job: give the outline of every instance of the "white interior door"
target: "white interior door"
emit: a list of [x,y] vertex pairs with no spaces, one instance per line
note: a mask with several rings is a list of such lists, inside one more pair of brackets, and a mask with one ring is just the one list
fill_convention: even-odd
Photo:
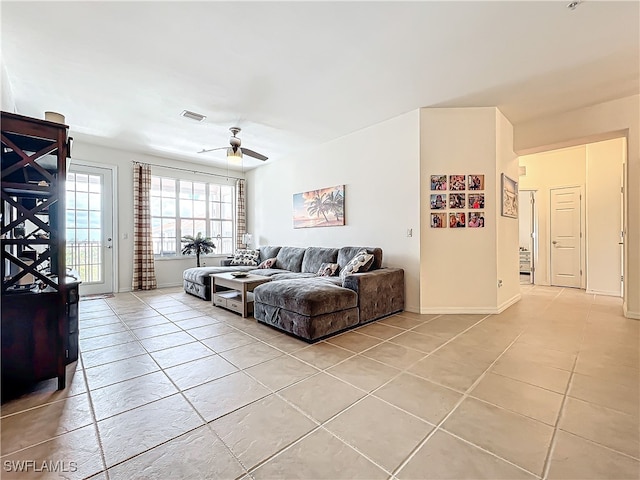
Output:
[[67,177],[66,186],[67,204],[66,212],[67,266],[79,272],[82,282],[80,289],[81,295],[104,294],[114,292],[113,259],[113,215],[112,172],[108,169],[71,163]]
[[566,187],[564,188],[551,189],[551,207],[550,230],[551,244],[550,248],[551,274],[551,284],[555,286],[575,287],[581,288],[581,187]]

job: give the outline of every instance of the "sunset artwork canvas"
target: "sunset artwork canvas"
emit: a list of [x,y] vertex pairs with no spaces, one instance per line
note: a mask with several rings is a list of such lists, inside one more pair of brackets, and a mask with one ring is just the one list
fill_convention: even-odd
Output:
[[293,223],[294,228],[302,228],[332,226],[340,226],[345,225],[344,204],[344,185],[340,185],[296,194],[293,195]]

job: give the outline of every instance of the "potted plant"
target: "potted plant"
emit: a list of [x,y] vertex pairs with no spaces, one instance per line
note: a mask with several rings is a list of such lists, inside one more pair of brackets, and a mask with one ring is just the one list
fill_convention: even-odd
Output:
[[186,255],[195,253],[197,262],[197,267],[200,267],[200,254],[205,254],[213,252],[216,248],[214,243],[210,237],[205,237],[199,231],[198,234],[194,237],[190,235],[186,235],[182,237],[181,242],[185,244],[182,250],[182,254]]

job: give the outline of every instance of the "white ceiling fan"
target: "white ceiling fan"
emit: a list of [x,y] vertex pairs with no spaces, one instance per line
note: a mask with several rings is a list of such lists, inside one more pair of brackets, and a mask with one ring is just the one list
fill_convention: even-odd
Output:
[[262,161],[266,161],[268,157],[247,148],[241,148],[241,139],[236,136],[242,129],[238,127],[232,127],[229,129],[233,135],[230,139],[230,147],[221,147],[209,149],[203,149],[196,153],[203,153],[225,149],[227,150],[227,159],[231,161],[241,161],[243,154],[244,154]]

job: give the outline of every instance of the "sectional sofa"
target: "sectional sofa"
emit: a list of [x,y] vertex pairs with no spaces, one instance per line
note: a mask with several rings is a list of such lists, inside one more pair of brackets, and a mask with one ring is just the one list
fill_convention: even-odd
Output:
[[[398,268],[382,267],[382,252],[381,248],[349,246],[338,248],[312,247],[265,246],[259,248],[258,264],[273,263],[269,268],[259,268],[253,265],[225,265],[218,267],[191,268],[184,271],[183,280],[185,292],[210,300],[210,274],[238,271],[246,271],[252,274],[268,276],[273,280],[254,288],[254,316],[259,322],[267,324],[311,342],[321,339],[351,327],[378,319],[403,310],[404,306],[404,271]],[[346,268],[352,259],[364,249],[374,257],[366,271],[340,276],[340,271]],[[328,264],[339,265],[334,276],[320,276],[321,267]]]

